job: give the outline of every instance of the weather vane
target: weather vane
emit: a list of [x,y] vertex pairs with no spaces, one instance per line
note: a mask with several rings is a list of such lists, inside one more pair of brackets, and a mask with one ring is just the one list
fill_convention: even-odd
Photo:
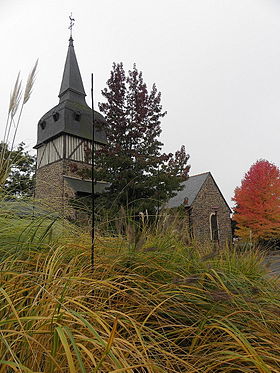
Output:
[[72,11],[69,17],[70,21],[70,26],[68,28],[70,31],[70,38],[72,38],[72,29],[74,25],[75,20],[76,19],[72,18]]

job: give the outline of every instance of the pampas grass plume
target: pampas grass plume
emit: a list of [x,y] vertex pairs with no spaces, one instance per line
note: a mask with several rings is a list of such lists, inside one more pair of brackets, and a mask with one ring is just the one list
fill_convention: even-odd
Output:
[[38,64],[38,59],[37,59],[34,66],[29,75],[27,81],[24,94],[23,100],[23,104],[27,103],[31,95],[32,91],[36,76],[36,72]]
[[10,96],[10,100],[8,114],[11,115],[12,119],[14,117],[18,109],[22,95],[22,80],[20,80],[20,72],[19,72],[13,89]]

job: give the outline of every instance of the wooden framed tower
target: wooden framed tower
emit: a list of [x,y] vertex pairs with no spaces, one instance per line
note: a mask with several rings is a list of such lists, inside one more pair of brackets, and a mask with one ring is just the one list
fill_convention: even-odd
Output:
[[[99,112],[94,112],[94,129],[92,118],[92,111],[85,101],[86,96],[71,36],[69,40],[69,45],[60,89],[59,96],[59,103],[45,114],[38,122],[36,151],[37,149],[37,162],[35,196],[36,199],[62,213],[65,217],[75,218],[75,212],[69,201],[83,195],[91,195],[91,183],[90,172],[84,172],[91,169],[92,157],[93,129],[94,131],[94,148],[99,149],[107,144],[106,135],[104,129],[105,120]],[[95,193],[101,193],[106,186],[106,182],[95,182]]]

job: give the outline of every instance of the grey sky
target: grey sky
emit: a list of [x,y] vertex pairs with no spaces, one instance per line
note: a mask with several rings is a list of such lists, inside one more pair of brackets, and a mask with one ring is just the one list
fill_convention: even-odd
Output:
[[0,100],[0,137],[2,135],[7,111],[10,92],[19,69],[25,77],[39,56],[39,69],[33,94],[25,109],[17,140],[26,142],[30,150],[35,143],[37,123],[41,116],[58,102],[58,95],[69,39],[68,16],[72,10],[76,23],[73,30],[74,44],[86,91],[90,94],[90,73],[94,72],[95,84],[95,102],[102,100],[100,92],[105,85],[113,62],[123,62],[127,70],[135,62],[144,75],[144,79],[150,87],[154,81],[162,94],[162,105],[168,113],[162,122],[164,150],[173,152],[184,143],[190,155],[191,174],[211,171],[229,204],[234,190],[252,163],[261,158],[265,158],[279,166],[280,80],[280,2],[276,0],[107,0],[100,1],[90,0],[77,1],[71,0],[0,0],[1,83]]

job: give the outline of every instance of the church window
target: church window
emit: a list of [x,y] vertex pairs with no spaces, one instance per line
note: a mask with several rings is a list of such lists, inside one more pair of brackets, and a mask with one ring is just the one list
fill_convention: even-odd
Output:
[[39,123],[41,128],[44,129],[45,129],[46,125],[46,121],[42,121],[40,122]]
[[52,116],[53,116],[54,121],[58,121],[59,117],[59,113],[57,112],[53,112]]
[[219,235],[218,224],[217,213],[212,213],[210,216],[210,228],[211,240],[214,241],[219,241]]
[[80,111],[76,111],[75,113],[74,111],[74,118],[76,121],[80,121],[81,117],[81,112]]

